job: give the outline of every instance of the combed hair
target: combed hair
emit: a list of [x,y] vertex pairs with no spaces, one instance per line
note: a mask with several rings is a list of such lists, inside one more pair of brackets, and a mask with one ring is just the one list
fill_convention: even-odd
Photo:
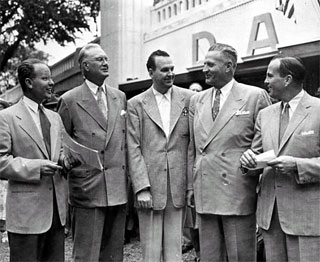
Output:
[[27,90],[27,87],[25,81],[27,78],[34,79],[35,77],[35,70],[34,65],[37,64],[45,64],[44,62],[38,59],[32,58],[25,60],[19,65],[17,70],[18,74],[18,77],[20,85],[23,91]]
[[279,74],[281,77],[285,77],[287,75],[291,75],[294,81],[298,83],[302,83],[304,81],[306,74],[306,69],[304,64],[301,58],[296,56],[289,56],[281,54],[280,55],[276,55],[272,60],[279,60],[280,64],[279,69]]
[[237,65],[237,52],[233,47],[226,44],[220,43],[216,43],[211,46],[210,47],[208,51],[217,51],[221,52],[229,58],[230,58],[233,63],[235,69]]
[[100,48],[102,47],[98,44],[94,43],[90,43],[81,48],[80,53],[79,51],[78,62],[81,70],[82,68],[82,64],[83,60],[87,57],[87,54],[86,54],[88,50],[95,48]]
[[151,69],[154,70],[156,69],[155,58],[157,56],[162,56],[167,57],[171,56],[166,52],[161,50],[157,50],[153,52],[152,52],[148,59],[146,64],[147,70]]

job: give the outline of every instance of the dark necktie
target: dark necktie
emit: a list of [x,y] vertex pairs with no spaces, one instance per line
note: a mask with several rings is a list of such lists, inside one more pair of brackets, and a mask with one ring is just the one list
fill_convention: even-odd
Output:
[[220,89],[216,89],[216,92],[214,101],[212,109],[212,116],[214,122],[219,112],[220,104],[220,97],[221,91]]
[[108,116],[108,112],[103,100],[102,96],[105,95],[104,90],[103,92],[103,88],[101,85],[99,88],[98,86],[97,97],[97,102],[98,106],[105,117],[107,120]]
[[281,112],[279,128],[279,145],[280,143],[282,138],[288,125],[289,121],[289,111],[290,105],[287,103],[285,104],[282,104],[282,109],[284,105],[284,109]]
[[51,150],[50,133],[50,126],[51,126],[50,122],[44,112],[44,109],[42,105],[39,105],[39,113],[40,123],[42,131],[42,133],[46,148],[48,152],[49,157],[50,159]]

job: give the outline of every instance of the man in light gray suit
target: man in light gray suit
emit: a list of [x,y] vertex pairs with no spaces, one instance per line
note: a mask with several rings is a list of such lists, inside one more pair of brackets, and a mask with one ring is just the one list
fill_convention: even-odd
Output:
[[76,168],[70,172],[68,179],[69,189],[69,199],[72,209],[72,230],[74,241],[74,248],[73,255],[75,261],[123,261],[123,250],[126,210],[127,194],[126,139],[126,101],[124,93],[105,84],[105,80],[108,76],[109,63],[107,55],[98,44],[88,44],[82,48],[79,54],[79,63],[85,80],[83,84],[70,90],[61,97],[58,104],[58,110],[67,131],[71,137],[79,143],[90,148],[98,151],[101,162],[103,166],[103,170],[82,167]]
[[262,229],[267,261],[320,261],[320,133],[320,119],[319,115],[320,109],[320,100],[307,94],[303,89],[303,83],[306,71],[301,59],[294,57],[276,56],[269,64],[265,81],[270,90],[270,96],[281,101],[263,110],[259,114],[255,129],[255,134],[252,145],[252,149],[247,150],[240,159],[242,166],[256,168],[256,154],[273,150],[276,158],[270,161],[263,171],[258,189],[258,203],[257,216],[258,224]]
[[205,74],[207,84],[214,87],[198,93],[191,98],[190,105],[190,155],[188,182],[188,204],[192,206],[194,196],[196,211],[199,218],[199,225],[201,256],[201,261],[223,261],[227,259],[231,261],[256,261],[256,219],[255,215],[256,207],[256,186],[259,178],[250,175],[244,176],[241,171],[239,160],[242,153],[251,146],[251,142],[254,134],[254,126],[259,110],[269,105],[270,100],[265,90],[256,87],[238,83],[233,77],[237,66],[237,53],[233,47],[223,44],[215,44],[210,47],[205,59],[203,70]]
[[158,50],[150,55],[147,64],[147,68],[153,84],[148,90],[128,101],[128,156],[129,170],[136,199],[140,229],[140,235],[143,251],[144,262],[160,262],[162,255],[163,261],[170,262],[181,261],[182,256],[181,243],[187,181],[187,151],[189,140],[188,109],[190,98],[193,92],[173,85],[174,77],[174,64],[168,53]]

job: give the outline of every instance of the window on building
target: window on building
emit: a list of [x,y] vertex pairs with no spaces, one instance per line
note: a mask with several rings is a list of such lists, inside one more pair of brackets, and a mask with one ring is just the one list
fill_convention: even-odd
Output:
[[166,10],[164,8],[162,11],[162,17],[164,21],[166,18]]
[[178,5],[174,4],[174,15],[177,15],[177,6]]
[[171,6],[169,6],[168,9],[168,18],[171,18],[172,14]]
[[158,17],[158,21],[160,24],[161,20],[161,15],[160,11],[157,12]]
[[203,1],[199,0],[199,5],[203,4],[202,3],[202,2]]
[[185,0],[185,10],[189,10],[189,0]]
[[183,1],[180,1],[179,4],[179,12],[181,13],[183,10]]
[[197,0],[192,0],[192,7],[195,7],[196,1]]

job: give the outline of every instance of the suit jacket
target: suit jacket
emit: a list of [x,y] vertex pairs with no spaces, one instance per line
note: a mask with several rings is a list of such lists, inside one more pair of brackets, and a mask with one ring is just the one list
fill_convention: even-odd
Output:
[[[181,207],[185,206],[185,198],[187,183],[187,151],[189,140],[188,110],[190,98],[194,92],[174,86],[172,88],[170,122],[170,133],[168,141],[163,128],[160,114],[155,97],[151,88],[140,94],[128,101],[128,132],[127,136],[128,142],[128,153],[129,173],[132,179],[133,189],[135,194],[146,187],[150,187],[153,201],[153,210],[161,210],[165,208],[167,199],[168,172],[173,203],[175,207]],[[169,173],[166,169],[169,168]]]
[[320,124],[320,100],[305,93],[294,113],[284,134],[280,144],[278,146],[280,110],[280,103],[275,104],[261,111],[258,117],[256,128],[257,131],[253,141],[253,150],[259,153],[271,150],[275,151],[276,156],[281,156],[283,155],[297,157],[297,172],[288,174],[277,174],[275,170],[270,167],[265,168],[259,184],[257,217],[259,226],[266,230],[269,229],[274,205],[276,198],[280,223],[283,231],[288,234],[295,235],[299,235],[320,236]]
[[99,152],[100,159],[103,166],[103,171],[81,166],[71,170],[68,177],[69,193],[69,201],[71,205],[81,207],[100,207],[120,205],[127,202],[126,142],[126,101],[124,93],[114,88],[107,86],[108,121],[103,115],[95,99],[87,85],[84,83],[65,93],[60,99],[58,103],[58,111],[61,117],[67,132],[74,140],[81,144]]
[[[24,234],[39,234],[48,231],[51,226],[53,213],[53,191],[56,197],[61,224],[65,225],[67,201],[66,194],[67,191],[66,180],[58,170],[53,177],[41,177],[40,172],[41,163],[44,159],[48,159],[48,154],[43,140],[30,114],[23,101],[21,100],[11,107],[0,112],[0,177],[8,179],[8,191],[6,208],[7,212],[6,227],[9,232]],[[62,145],[62,136],[63,124],[58,114],[49,110],[44,110],[51,124],[50,130],[51,140],[51,161],[58,162],[59,158],[63,158]]]
[[250,148],[254,133],[254,126],[259,110],[269,105],[270,101],[269,97],[265,90],[252,86],[242,84],[235,82],[227,99],[213,123],[211,110],[212,106],[212,88],[194,95],[190,102],[190,117],[191,139],[189,151],[190,160],[188,189],[194,189],[194,193],[196,208],[197,212],[202,214],[233,215],[246,215],[254,213],[256,209],[256,186],[258,182],[258,176],[243,175],[240,169],[240,157],[245,150]]

